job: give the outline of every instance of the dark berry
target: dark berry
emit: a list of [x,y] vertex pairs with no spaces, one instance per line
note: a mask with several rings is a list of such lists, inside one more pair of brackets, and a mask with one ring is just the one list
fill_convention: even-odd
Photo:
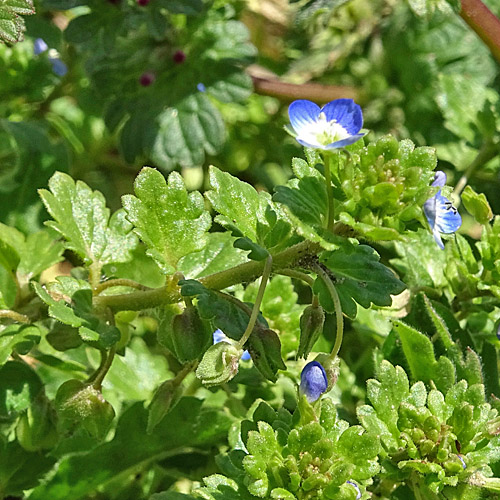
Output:
[[141,75],[139,81],[141,85],[146,87],[154,83],[154,82],[156,78],[155,74],[152,72],[146,72]]
[[180,64],[184,62],[186,58],[186,54],[181,50],[179,50],[175,52],[172,57],[173,61],[177,64]]
[[145,6],[149,4],[150,0],[136,0],[137,4],[137,5],[141,6]]

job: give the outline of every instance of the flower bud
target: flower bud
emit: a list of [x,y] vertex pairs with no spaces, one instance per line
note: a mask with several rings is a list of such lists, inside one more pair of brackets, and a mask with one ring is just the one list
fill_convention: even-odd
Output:
[[340,358],[336,357],[332,360],[330,356],[324,353],[321,353],[316,356],[315,361],[319,362],[323,367],[326,373],[328,382],[328,386],[325,392],[330,391],[335,384],[338,378],[339,372]]
[[83,428],[92,436],[98,439],[104,438],[114,417],[115,413],[113,408],[103,397],[100,391],[93,387],[78,380],[73,379],[66,382],[61,385],[58,390],[55,399],[55,404],[59,420],[59,429],[63,432],[72,433],[78,428]]
[[322,332],[325,318],[324,309],[320,306],[309,305],[304,311],[300,319],[300,341],[297,356],[306,359],[312,349],[314,344],[317,340]]
[[199,359],[211,343],[212,337],[209,331],[199,316],[196,308],[192,306],[187,306],[183,313],[174,317],[172,325],[172,339],[176,357],[181,363],[185,363],[191,361]]
[[323,392],[327,391],[328,383],[327,375],[322,365],[316,361],[311,361],[303,369],[301,375],[301,381],[299,389],[300,394],[306,396],[308,402],[311,403],[317,400]]
[[221,341],[211,346],[205,353],[196,370],[196,376],[202,381],[203,385],[210,387],[228,382],[238,373],[239,361],[242,354],[242,350],[227,342]]
[[170,379],[163,383],[156,391],[153,397],[149,409],[147,431],[150,434],[161,421],[169,411],[173,409],[181,397],[183,392],[181,387],[175,379]]
[[56,444],[58,437],[56,426],[56,414],[50,402],[42,391],[35,399],[27,410],[20,418],[16,430],[16,435],[19,442],[24,449],[28,451],[36,451],[51,448]]

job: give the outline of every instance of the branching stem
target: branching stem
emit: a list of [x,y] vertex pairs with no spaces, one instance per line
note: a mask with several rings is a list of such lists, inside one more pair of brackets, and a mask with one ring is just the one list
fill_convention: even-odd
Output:
[[333,360],[337,356],[343,341],[343,331],[344,327],[342,310],[339,297],[334,285],[328,273],[318,264],[314,264],[313,268],[325,284],[331,296],[334,306],[336,318],[336,326],[337,326],[335,342],[330,357]]
[[253,331],[260,309],[260,307],[264,294],[266,288],[267,282],[270,276],[272,268],[273,259],[270,254],[266,259],[262,276],[257,295],[246,330],[237,345],[239,348],[243,349],[244,344],[245,344]]
[[98,295],[108,288],[121,286],[126,287],[134,288],[140,290],[150,290],[150,288],[143,285],[132,280],[128,279],[124,279],[118,278],[120,279],[111,279],[103,282],[96,286],[95,294]]

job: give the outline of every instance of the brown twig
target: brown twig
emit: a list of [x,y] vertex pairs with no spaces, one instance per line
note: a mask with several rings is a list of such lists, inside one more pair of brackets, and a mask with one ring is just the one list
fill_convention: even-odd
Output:
[[488,47],[495,58],[500,62],[500,21],[481,0],[462,0],[460,15],[464,20],[478,35]]

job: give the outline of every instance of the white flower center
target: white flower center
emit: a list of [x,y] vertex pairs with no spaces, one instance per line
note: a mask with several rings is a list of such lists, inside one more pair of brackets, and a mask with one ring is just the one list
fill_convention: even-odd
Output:
[[308,128],[301,133],[301,139],[312,144],[316,143],[325,146],[330,144],[350,137],[348,131],[335,120],[328,121],[325,114],[321,112],[316,122],[310,124]]

